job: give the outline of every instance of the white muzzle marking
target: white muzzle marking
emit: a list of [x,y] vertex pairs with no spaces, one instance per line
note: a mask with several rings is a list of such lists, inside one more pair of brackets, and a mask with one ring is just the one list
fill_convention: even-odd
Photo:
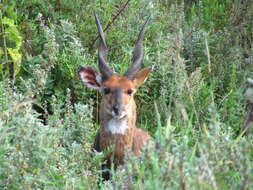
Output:
[[126,112],[123,112],[119,115],[118,115],[113,111],[112,110],[111,114],[115,120],[119,120],[124,118],[127,114]]

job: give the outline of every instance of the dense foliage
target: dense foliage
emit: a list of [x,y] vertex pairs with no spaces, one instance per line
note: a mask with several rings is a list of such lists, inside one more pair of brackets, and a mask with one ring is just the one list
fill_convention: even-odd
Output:
[[[244,92],[249,87],[245,80],[253,75],[253,2],[249,0],[179,0],[127,0],[123,1],[111,0],[78,1],[58,0],[1,0],[0,5],[0,184],[0,189],[99,189],[173,189],[235,189],[253,189],[253,151],[252,130],[246,135],[239,135],[239,131],[244,121],[246,103]],[[100,164],[104,155],[91,150],[98,124],[98,114],[100,95],[96,92],[83,87],[76,74],[79,65],[97,65],[97,35],[95,21],[93,17],[94,11],[98,14],[104,26],[109,50],[109,65],[116,71],[122,74],[131,62],[133,48],[139,29],[147,17],[151,14],[152,20],[145,34],[145,54],[142,66],[156,66],[151,76],[139,90],[136,96],[138,111],[138,126],[149,131],[156,143],[156,149],[145,150],[141,158],[135,158],[129,153],[126,164],[115,171],[111,181],[101,182],[101,171]]]

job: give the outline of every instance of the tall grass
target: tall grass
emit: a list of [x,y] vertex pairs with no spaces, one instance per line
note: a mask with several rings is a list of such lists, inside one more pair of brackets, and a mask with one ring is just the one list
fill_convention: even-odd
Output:
[[[16,18],[16,25],[23,36],[21,71],[17,77],[4,77],[0,82],[0,189],[195,189],[236,189],[244,190],[253,188],[252,138],[252,130],[245,136],[237,134],[244,121],[246,99],[243,95],[247,86],[244,79],[252,76],[252,12],[253,4],[249,1],[213,1],[207,0],[182,2],[184,1],[129,1],[122,13],[115,19],[106,32],[107,44],[109,48],[109,65],[121,75],[130,64],[134,43],[141,25],[147,16],[151,14],[152,20],[145,36],[145,54],[142,66],[156,66],[151,76],[139,90],[136,97],[138,116],[137,126],[149,131],[155,143],[155,149],[145,149],[140,158],[135,158],[130,151],[126,159],[126,164],[113,171],[112,179],[103,183],[101,179],[101,170],[100,166],[104,155],[91,150],[98,124],[98,115],[100,95],[83,87],[76,75],[76,68],[81,65],[96,65],[96,42],[93,46],[96,35],[95,21],[91,16],[93,11],[97,12],[105,28],[124,5],[115,0],[84,2],[27,0],[5,3],[2,13],[7,17],[11,17],[11,11],[15,10]],[[5,59],[0,52],[0,60]],[[10,72],[12,67],[10,60]]]

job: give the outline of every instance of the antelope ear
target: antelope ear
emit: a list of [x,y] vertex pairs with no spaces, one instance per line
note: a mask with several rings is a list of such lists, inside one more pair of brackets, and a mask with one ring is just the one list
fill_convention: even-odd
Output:
[[150,72],[151,72],[153,68],[152,67],[148,67],[146,68],[145,68],[139,71],[135,74],[133,78],[133,82],[135,83],[136,88],[138,88],[141,84],[145,82],[145,81],[148,77]]
[[78,70],[78,73],[80,78],[87,87],[90,88],[94,89],[99,90],[101,86],[101,77],[99,73],[98,73],[94,67],[88,66],[80,66]]

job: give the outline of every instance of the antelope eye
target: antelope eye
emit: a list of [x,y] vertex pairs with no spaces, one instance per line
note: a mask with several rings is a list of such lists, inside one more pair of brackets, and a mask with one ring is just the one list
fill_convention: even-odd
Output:
[[129,94],[130,96],[133,92],[133,90],[129,89],[127,91],[128,96]]
[[108,88],[104,88],[104,94],[109,94],[110,93],[110,89]]

